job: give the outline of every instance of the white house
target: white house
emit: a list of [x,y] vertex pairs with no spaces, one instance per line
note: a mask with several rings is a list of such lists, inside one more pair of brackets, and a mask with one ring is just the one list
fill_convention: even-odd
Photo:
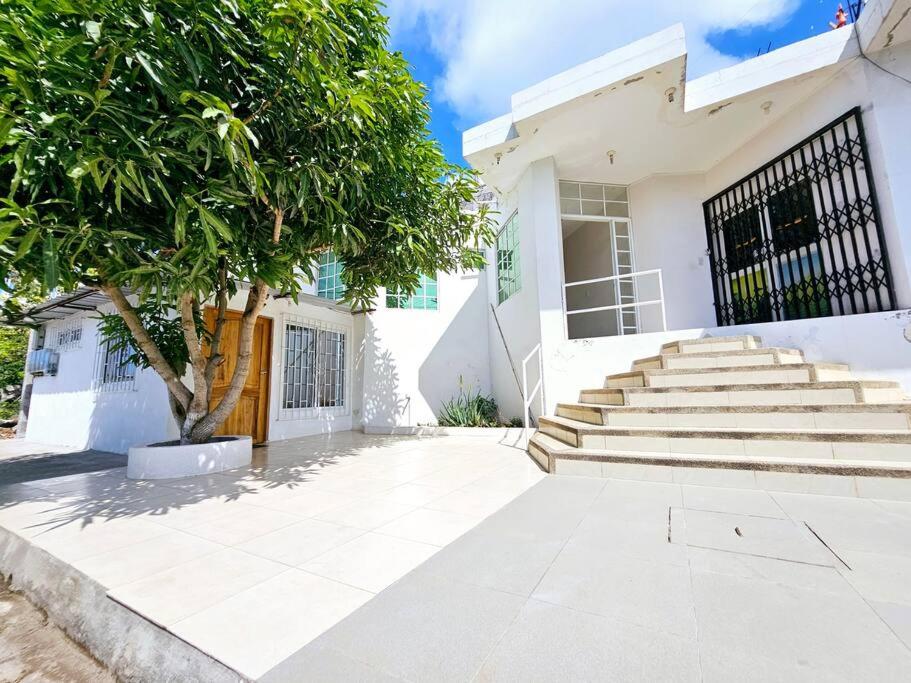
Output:
[[[911,253],[911,0],[870,0],[856,24],[822,34],[690,81],[683,26],[671,27],[511,95],[511,112],[464,132],[464,155],[492,190],[501,225],[484,271],[431,275],[413,298],[382,293],[373,312],[354,314],[333,302],[333,264],[328,256],[310,296],[299,304],[272,299],[263,314],[271,321],[264,366],[265,438],[272,440],[323,431],[363,428],[379,430],[433,423],[441,402],[457,394],[460,380],[496,397],[505,418],[526,415],[525,401],[536,416],[553,413],[610,374],[627,372],[637,358],[657,354],[670,342],[714,336],[760,335],[767,346],[801,349],[804,361],[849,363],[855,380],[892,380],[911,391]],[[87,293],[83,312],[52,302],[32,312],[32,319],[47,321],[32,342],[59,351],[59,372],[32,380],[26,436],[33,440],[122,451],[132,444],[159,440],[173,433],[163,385],[151,371],[109,374],[91,319],[100,295]],[[311,356],[334,354],[328,361],[300,354],[321,333],[334,335]]]

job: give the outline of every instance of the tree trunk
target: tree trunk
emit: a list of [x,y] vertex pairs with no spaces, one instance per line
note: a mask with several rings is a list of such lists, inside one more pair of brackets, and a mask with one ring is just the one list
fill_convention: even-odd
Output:
[[215,431],[228,417],[236,406],[242,394],[252,361],[255,326],[260,313],[264,307],[268,296],[268,286],[260,279],[250,288],[244,313],[242,317],[238,343],[238,352],[237,361],[227,390],[216,407],[186,428],[189,441],[193,443],[201,443],[211,438]]
[[208,401],[209,391],[206,373],[207,365],[207,360],[203,352],[201,340],[197,333],[196,326],[196,305],[195,296],[191,293],[185,293],[180,297],[179,311],[184,339],[189,355],[191,373],[193,378],[193,395],[186,412],[186,417],[181,428],[181,444],[200,442],[193,439],[193,431],[198,422],[208,413]]
[[145,354],[154,370],[162,377],[171,395],[180,407],[186,411],[193,397],[192,393],[183,383],[175,370],[165,358],[156,344],[143,326],[132,305],[119,287],[112,284],[105,284],[100,287],[111,300],[124,320],[140,350]]

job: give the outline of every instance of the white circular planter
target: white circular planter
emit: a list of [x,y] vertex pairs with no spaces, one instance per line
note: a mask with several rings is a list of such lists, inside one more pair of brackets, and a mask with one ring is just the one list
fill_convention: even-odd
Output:
[[252,462],[252,438],[247,436],[216,437],[208,443],[183,445],[173,442],[169,444],[155,444],[130,448],[128,452],[127,477],[131,479],[164,479],[186,477],[214,473],[246,466]]

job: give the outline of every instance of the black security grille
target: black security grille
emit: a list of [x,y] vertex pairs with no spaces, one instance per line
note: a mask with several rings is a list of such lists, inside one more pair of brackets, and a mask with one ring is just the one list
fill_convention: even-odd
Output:
[[859,107],[855,108],[747,177],[703,203],[718,324],[722,326],[892,310],[895,300],[885,241],[882,232]]

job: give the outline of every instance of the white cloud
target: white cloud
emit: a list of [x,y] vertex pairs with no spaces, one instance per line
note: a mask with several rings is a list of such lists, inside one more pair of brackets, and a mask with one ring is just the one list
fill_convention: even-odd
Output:
[[508,111],[510,94],[554,74],[679,22],[684,22],[687,35],[689,78],[737,62],[742,55],[722,55],[706,41],[707,34],[720,30],[743,30],[785,19],[800,3],[796,0],[386,0],[394,42],[401,42],[424,40],[444,64],[444,72],[433,86],[438,96],[450,103],[465,124],[472,124]]

